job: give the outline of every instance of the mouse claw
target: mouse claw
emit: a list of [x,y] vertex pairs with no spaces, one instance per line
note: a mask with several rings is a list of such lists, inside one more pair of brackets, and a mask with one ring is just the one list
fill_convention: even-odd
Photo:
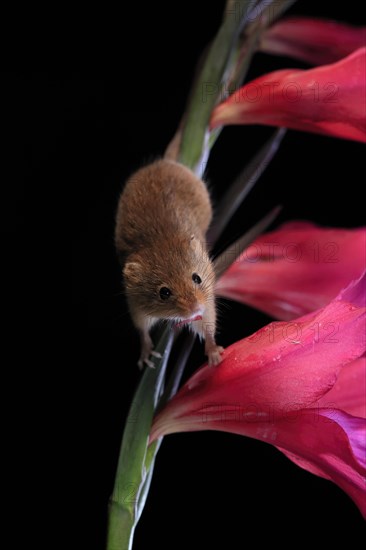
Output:
[[160,353],[153,350],[150,352],[152,356],[157,358],[160,359],[162,358],[162,355]]
[[137,364],[139,369],[142,370],[143,370],[145,364],[146,365],[150,368],[155,369],[155,365],[154,362],[147,357],[140,357],[140,358]]
[[144,362],[149,368],[155,369],[155,366],[154,362],[148,359],[145,359]]

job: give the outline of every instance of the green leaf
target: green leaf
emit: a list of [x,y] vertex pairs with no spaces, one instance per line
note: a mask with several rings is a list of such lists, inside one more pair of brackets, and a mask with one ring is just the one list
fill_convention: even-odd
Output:
[[214,222],[208,233],[207,239],[210,244],[214,245],[235,213],[266,169],[277,152],[286,133],[286,129],[278,129],[271,138],[259,151],[234,181],[222,198],[219,205],[216,210],[215,215]]
[[223,275],[223,274],[242,253],[259,235],[263,233],[276,218],[281,210],[281,206],[278,206],[270,212],[256,224],[240,238],[231,245],[214,260],[214,265],[217,278]]
[[194,342],[196,337],[194,333],[190,332],[186,334],[183,340],[180,351],[171,374],[165,390],[160,400],[158,405],[157,412],[175,395],[178,390],[182,376],[183,376],[185,366],[187,362],[193,347]]

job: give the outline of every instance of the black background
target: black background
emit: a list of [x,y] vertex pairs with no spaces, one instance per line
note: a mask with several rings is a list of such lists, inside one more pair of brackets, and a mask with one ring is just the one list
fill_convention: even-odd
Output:
[[[71,355],[63,378],[71,394],[76,386],[80,413],[75,419],[80,453],[69,452],[77,481],[72,496],[86,512],[83,534],[85,548],[103,549],[108,499],[112,489],[118,453],[127,411],[140,376],[136,363],[139,351],[139,341],[131,323],[121,291],[120,273],[113,246],[114,213],[123,182],[140,164],[161,155],[179,123],[197,59],[219,24],[224,2],[208,3],[181,8],[160,3],[124,5],[120,14],[106,14],[106,24],[90,25],[86,18],[74,45],[67,31],[59,35],[57,59],[47,55],[47,44],[42,44],[42,71],[6,73],[10,98],[17,101],[21,89],[26,91],[22,105],[26,122],[24,187],[18,183],[11,189],[14,208],[7,212],[7,227],[13,233],[25,231],[24,198],[29,191],[40,191],[40,206],[46,210],[49,224],[43,229],[45,255],[54,247],[47,242],[48,227],[61,229],[60,247],[69,250],[71,234],[72,258],[58,266],[72,282],[72,300],[66,328],[73,328],[77,350]],[[203,432],[168,436],[160,449],[147,505],[135,534],[135,548],[174,548],[178,545],[195,548],[247,548],[249,535],[259,544],[285,543],[294,548],[298,539],[311,546],[324,539],[330,545],[342,536],[358,537],[365,525],[356,507],[339,488],[300,469],[269,445],[225,433]],[[358,143],[290,131],[277,157],[261,179],[226,234],[222,244],[241,233],[277,204],[285,206],[277,223],[295,219],[307,219],[324,225],[354,227],[364,223],[359,189],[364,180],[363,146]],[[261,127],[226,128],[215,148],[207,172],[215,201],[256,150],[272,134],[272,129]],[[230,302],[220,322],[219,342],[226,345],[249,334],[270,320],[265,315]],[[361,24],[359,3],[351,6],[299,1],[290,12],[321,16]],[[299,62],[257,54],[249,77],[282,67],[305,67]],[[186,374],[192,373],[203,361],[202,348],[197,344]],[[21,181],[14,168],[14,182]]]

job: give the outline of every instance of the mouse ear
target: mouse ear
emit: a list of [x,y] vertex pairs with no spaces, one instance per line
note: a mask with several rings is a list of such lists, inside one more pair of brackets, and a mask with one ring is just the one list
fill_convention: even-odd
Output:
[[137,278],[141,274],[142,268],[141,264],[135,261],[130,261],[125,264],[125,265],[123,269],[123,273],[125,277],[130,279]]

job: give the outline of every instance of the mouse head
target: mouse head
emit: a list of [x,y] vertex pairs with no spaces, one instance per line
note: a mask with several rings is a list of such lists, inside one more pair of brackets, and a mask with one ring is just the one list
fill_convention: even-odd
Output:
[[182,237],[169,240],[169,236],[149,249],[145,248],[131,255],[127,260],[123,270],[125,287],[129,301],[144,314],[161,319],[169,319],[179,322],[202,316],[209,300],[213,300],[214,278],[214,272],[212,264],[204,247],[198,238],[192,235],[188,237]]

